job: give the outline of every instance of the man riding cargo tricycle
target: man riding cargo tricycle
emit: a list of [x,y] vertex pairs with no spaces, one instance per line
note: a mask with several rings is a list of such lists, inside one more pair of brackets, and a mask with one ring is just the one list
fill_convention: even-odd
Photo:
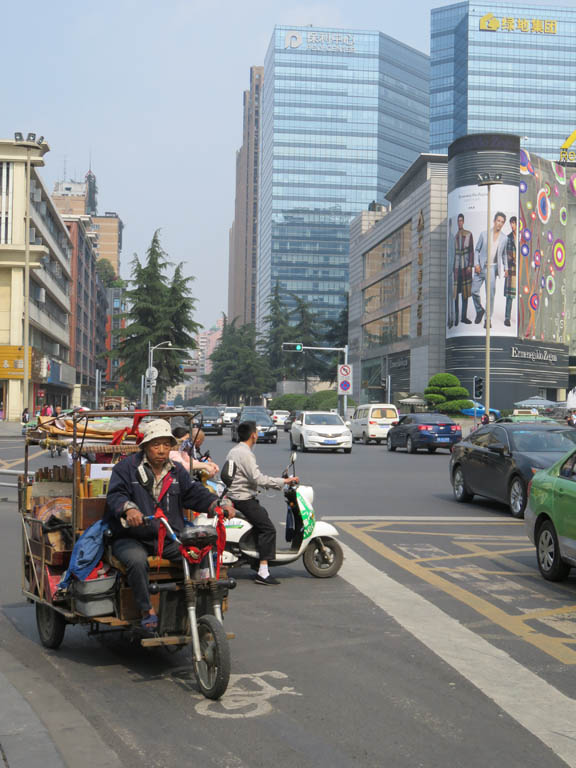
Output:
[[[23,535],[23,593],[35,604],[38,630],[42,644],[53,649],[60,647],[67,624],[84,624],[93,632],[130,631],[144,647],[191,647],[193,668],[201,693],[215,700],[225,693],[230,673],[229,639],[222,625],[229,590],[236,585],[220,568],[225,542],[224,518],[235,513],[224,492],[217,497],[191,476],[181,464],[171,462],[169,455],[175,444],[167,419],[183,411],[131,412],[112,412],[75,412],[59,426],[50,425],[28,433],[25,451],[25,473],[20,479],[20,505]],[[33,481],[28,478],[28,445],[44,444],[57,442],[73,455],[73,468],[55,466],[37,471]],[[196,514],[203,513],[204,526],[192,524]]]

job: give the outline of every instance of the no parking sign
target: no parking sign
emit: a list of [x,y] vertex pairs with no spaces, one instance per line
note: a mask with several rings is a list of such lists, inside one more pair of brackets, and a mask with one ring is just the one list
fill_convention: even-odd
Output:
[[343,364],[338,366],[337,390],[339,395],[352,395],[352,366],[348,364]]

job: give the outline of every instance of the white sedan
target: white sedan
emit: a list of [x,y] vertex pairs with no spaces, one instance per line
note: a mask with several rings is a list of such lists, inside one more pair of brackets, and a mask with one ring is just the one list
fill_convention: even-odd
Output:
[[302,452],[306,452],[311,449],[317,449],[337,451],[341,449],[346,453],[352,453],[352,434],[348,426],[338,414],[322,411],[306,411],[301,413],[300,418],[293,422],[290,432],[290,441],[291,449],[301,448]]

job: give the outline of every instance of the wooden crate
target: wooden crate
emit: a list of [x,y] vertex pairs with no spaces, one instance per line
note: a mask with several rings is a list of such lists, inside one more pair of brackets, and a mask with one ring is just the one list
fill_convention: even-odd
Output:
[[85,530],[95,523],[103,518],[106,507],[106,496],[101,497],[85,498],[77,498],[77,508],[76,529],[80,531]]
[[56,551],[49,543],[42,541],[38,541],[34,539],[30,539],[30,550],[34,556],[47,565],[63,567],[67,566],[71,555],[71,550],[66,550]]

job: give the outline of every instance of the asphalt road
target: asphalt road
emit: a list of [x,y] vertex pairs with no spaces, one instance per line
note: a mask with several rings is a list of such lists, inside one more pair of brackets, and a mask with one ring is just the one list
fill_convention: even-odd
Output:
[[[60,651],[46,651],[38,644],[33,608],[22,601],[19,578],[19,522],[13,492],[0,489],[11,501],[0,503],[0,646],[11,681],[26,696],[46,724],[68,766],[109,765],[163,767],[201,765],[234,768],[269,766],[387,766],[401,768],[576,766],[576,712],[573,698],[576,656],[576,578],[558,586],[542,582],[521,523],[511,520],[504,507],[478,501],[460,506],[453,501],[447,475],[448,454],[389,454],[384,447],[356,445],[351,455],[298,454],[297,471],[303,482],[314,485],[317,516],[333,518],[347,551],[340,577],[324,581],[311,578],[300,563],[275,571],[282,580],[280,588],[256,587],[248,570],[237,570],[239,586],[232,595],[225,625],[237,635],[231,643],[233,679],[224,700],[210,704],[199,695],[190,674],[187,653],[140,649],[119,635],[91,638],[82,628],[69,628]],[[257,446],[257,457],[264,473],[279,474],[289,460],[288,441],[282,433],[279,444]],[[284,512],[281,494],[264,494],[261,499],[278,525],[281,542]],[[16,465],[22,441],[0,440],[0,466]],[[226,436],[206,438],[214,459],[221,462],[232,444]],[[51,463],[44,453],[33,460],[38,467]]]

